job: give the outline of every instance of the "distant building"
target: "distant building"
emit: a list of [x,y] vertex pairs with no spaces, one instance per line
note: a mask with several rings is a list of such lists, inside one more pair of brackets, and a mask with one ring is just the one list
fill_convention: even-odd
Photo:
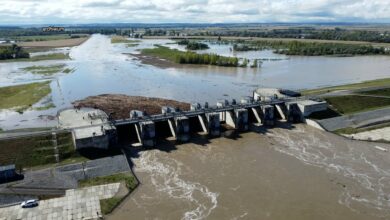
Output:
[[108,119],[107,114],[103,111],[98,109],[86,108],[79,109],[69,109],[58,112],[58,116],[59,128],[64,129],[69,129],[72,131],[72,135],[75,146],[77,150],[84,148],[94,148],[107,149],[111,144],[115,143],[117,138],[115,125],[114,127]]

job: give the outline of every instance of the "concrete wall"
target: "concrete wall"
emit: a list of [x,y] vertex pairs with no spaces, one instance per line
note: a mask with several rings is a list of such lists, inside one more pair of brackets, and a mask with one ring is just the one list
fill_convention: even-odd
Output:
[[108,149],[110,141],[109,135],[104,135],[100,136],[96,136],[82,139],[77,139],[75,140],[76,146],[76,150],[78,150],[86,148],[95,148],[104,149]]
[[303,103],[297,102],[298,105],[304,117],[306,117],[310,115],[311,113],[315,112],[324,111],[328,108],[328,104],[325,102],[319,102],[311,104],[303,104],[304,102]]

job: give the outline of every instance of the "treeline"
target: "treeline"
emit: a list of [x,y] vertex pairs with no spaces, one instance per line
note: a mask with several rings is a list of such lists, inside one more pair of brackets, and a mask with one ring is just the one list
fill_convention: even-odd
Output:
[[239,63],[239,59],[236,57],[226,57],[215,54],[199,54],[192,52],[186,52],[182,54],[178,54],[175,59],[176,64],[177,63],[184,64],[198,64],[213,65],[231,67],[236,67],[240,66]]
[[30,57],[29,53],[23,50],[24,49],[20,47],[15,44],[11,45],[13,46],[0,46],[0,60],[13,59],[24,58],[28,58]]
[[199,42],[191,41],[188,40],[188,39],[185,39],[178,41],[178,45],[186,45],[186,49],[189,50],[202,50],[209,49],[209,46],[207,44]]
[[289,29],[265,30],[243,30],[245,31],[237,30],[218,31],[200,32],[196,33],[193,35],[204,36],[222,36],[245,37],[274,38],[282,38],[313,39],[332,40],[355,41],[361,41],[383,43],[390,43],[390,32],[386,31],[381,32],[379,31],[353,30],[347,30],[338,28],[332,29],[323,29],[325,30],[310,28],[304,28],[300,29],[294,28]]
[[120,35],[123,34],[123,31],[113,28],[66,28],[65,31],[61,32],[45,32],[40,28],[2,28],[4,29],[0,29],[0,38],[6,39],[14,37],[27,36],[46,36],[62,34],[69,34],[70,36],[73,34],[93,34],[97,33],[109,35],[112,34],[116,34]]
[[389,51],[386,51],[385,48],[377,48],[370,45],[366,45],[335,43],[326,43],[310,42],[288,41],[257,41],[252,44],[260,50],[263,49],[275,49],[276,54],[277,53],[289,55],[303,55],[310,56],[333,55],[379,55],[390,54]]

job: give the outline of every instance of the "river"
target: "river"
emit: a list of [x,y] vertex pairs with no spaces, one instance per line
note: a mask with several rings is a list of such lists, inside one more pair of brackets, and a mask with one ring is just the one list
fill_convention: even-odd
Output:
[[219,138],[210,140],[194,139],[192,143],[177,145],[167,143],[159,145],[157,149],[133,153],[134,170],[142,184],[107,218],[115,220],[130,218],[137,219],[287,219],[295,220],[330,219],[390,219],[390,171],[390,155],[374,148],[378,145],[388,149],[390,145],[353,141],[303,125],[296,125],[292,128],[287,127],[271,129],[263,133],[250,132],[242,134],[237,139]]
[[[229,56],[236,56],[244,58],[275,58],[280,59],[275,61],[264,61],[262,67],[257,69],[245,68],[232,68],[209,66],[188,66],[165,68],[143,64],[133,56],[123,53],[138,53],[137,50],[151,47],[155,44],[160,44],[180,48],[169,40],[144,40],[136,47],[127,47],[123,44],[111,44],[109,37],[102,35],[93,35],[88,41],[78,47],[57,49],[56,51],[69,52],[72,60],[60,61],[20,62],[0,63],[0,86],[6,86],[51,79],[52,94],[41,102],[52,101],[56,107],[51,109],[38,111],[30,109],[21,114],[11,110],[0,110],[0,127],[4,129],[12,129],[26,127],[49,126],[55,126],[56,122],[45,117],[49,115],[54,116],[57,110],[71,106],[71,102],[93,95],[112,93],[174,99],[179,101],[208,103],[213,103],[221,99],[238,99],[243,96],[251,95],[253,90],[258,87],[276,87],[294,89],[312,88],[349,83],[388,77],[390,76],[390,56],[327,57],[289,57],[282,55],[274,54],[270,51],[230,52],[231,45],[210,44],[210,49],[203,52],[211,52]],[[53,64],[65,64],[76,71],[68,74],[58,74],[50,77],[25,72],[20,68],[36,65],[51,65]]]

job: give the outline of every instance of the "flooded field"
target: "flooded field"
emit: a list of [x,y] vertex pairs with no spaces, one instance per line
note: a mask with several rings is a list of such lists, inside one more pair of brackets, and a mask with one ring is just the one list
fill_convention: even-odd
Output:
[[[165,68],[143,64],[128,53],[136,53],[139,49],[152,47],[156,44],[178,47],[169,40],[143,40],[137,47],[128,47],[124,44],[111,44],[108,36],[94,35],[87,41],[78,47],[58,49],[54,51],[68,53],[73,60],[58,61],[20,62],[0,63],[0,87],[44,80],[51,80],[52,94],[41,102],[52,102],[56,107],[51,109],[38,111],[30,109],[21,114],[11,110],[1,110],[0,115],[1,128],[6,129],[12,129],[24,127],[49,126],[55,125],[55,121],[49,120],[41,120],[48,115],[54,116],[58,109],[69,107],[73,101],[93,95],[106,94],[110,93],[165,98],[189,102],[206,102],[213,103],[222,98],[229,99],[249,95],[257,86],[270,87],[280,87],[294,89],[314,88],[321,86],[334,85],[388,77],[390,73],[390,57],[384,56],[338,57],[290,57],[274,54],[270,51],[254,52],[256,51],[234,53],[230,51],[231,45],[210,44],[210,49],[202,52],[210,52],[243,58],[254,58],[263,59],[276,58],[281,60],[271,61],[264,61],[261,68],[231,68],[211,66],[188,66]],[[56,74],[52,76],[46,76],[24,71],[22,68],[37,65],[46,65],[65,64],[74,72]]]
[[[134,169],[142,184],[108,219],[124,219],[129,216],[136,219],[288,219],[296,220],[327,219],[390,219],[390,190],[389,186],[390,174],[387,170],[390,166],[390,154],[374,149],[378,144],[352,141],[302,125],[297,125],[292,128],[276,128],[263,133],[246,133],[235,139],[218,138],[209,141],[196,139],[191,143],[175,146],[163,143],[158,149],[134,153]],[[379,144],[379,146],[389,149],[389,145]]]

